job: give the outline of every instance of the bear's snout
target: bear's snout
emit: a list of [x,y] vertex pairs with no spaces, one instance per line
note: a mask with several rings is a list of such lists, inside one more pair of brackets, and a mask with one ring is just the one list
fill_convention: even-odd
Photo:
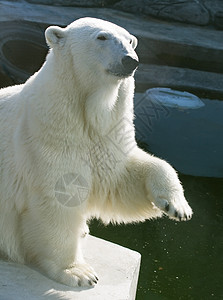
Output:
[[124,55],[126,56],[123,56],[120,62],[115,65],[111,66],[112,65],[108,66],[111,67],[107,69],[108,73],[116,76],[124,78],[127,77],[132,76],[135,69],[138,67],[139,63],[137,56],[135,57],[128,55]]
[[126,73],[129,74],[133,72],[138,66],[139,65],[139,61],[136,59],[128,55],[127,55],[123,57],[121,61],[122,65],[123,66]]

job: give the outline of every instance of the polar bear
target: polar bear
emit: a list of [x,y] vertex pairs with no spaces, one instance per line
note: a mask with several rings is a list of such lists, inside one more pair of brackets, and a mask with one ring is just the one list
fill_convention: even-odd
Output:
[[[94,286],[98,280],[96,273],[85,261],[81,252],[81,242],[87,230],[87,221],[94,217],[99,218],[106,224],[110,222],[121,223],[141,221],[152,218],[161,217],[164,213],[174,220],[189,220],[193,212],[185,199],[182,186],[174,169],[166,162],[143,151],[137,147],[133,122],[134,73],[138,65],[138,58],[135,51],[137,39],[124,29],[112,23],[94,18],[80,18],[64,28],[52,26],[45,31],[46,40],[50,48],[45,62],[39,71],[29,78],[24,84],[5,88],[0,90],[0,251],[14,261],[21,263],[33,263],[52,279],[69,286]],[[66,200],[65,186],[69,186],[70,201]]]

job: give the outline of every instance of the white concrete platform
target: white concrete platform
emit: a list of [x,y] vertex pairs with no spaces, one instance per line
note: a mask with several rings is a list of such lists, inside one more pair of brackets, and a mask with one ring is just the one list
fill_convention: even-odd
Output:
[[84,251],[86,260],[96,271],[99,276],[99,282],[94,288],[86,289],[76,288],[71,288],[55,282],[49,279],[37,271],[26,266],[0,260],[0,300],[25,300],[48,299],[56,299],[95,300],[134,300],[136,292],[140,263],[140,254],[136,252],[107,241],[91,236],[89,236],[84,246]]

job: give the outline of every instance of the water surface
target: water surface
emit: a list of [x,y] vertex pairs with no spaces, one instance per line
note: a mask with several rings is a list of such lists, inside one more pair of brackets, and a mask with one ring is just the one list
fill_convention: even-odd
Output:
[[180,178],[184,186],[186,196],[193,209],[194,213],[192,220],[188,222],[176,222],[165,218],[132,225],[122,225],[116,226],[110,225],[106,227],[97,221],[93,221],[91,225],[91,234],[108,240],[137,251],[141,253],[142,259],[136,300],[170,300],[193,300],[223,299],[223,187],[223,179],[207,178],[196,177],[181,175]]

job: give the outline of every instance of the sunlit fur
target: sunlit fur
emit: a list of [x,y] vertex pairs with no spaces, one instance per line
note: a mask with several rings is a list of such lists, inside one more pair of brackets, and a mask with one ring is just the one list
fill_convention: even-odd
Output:
[[[94,217],[99,218],[105,223],[114,222],[119,223],[135,222],[162,216],[168,203],[168,215],[174,218],[175,212],[184,219],[191,217],[192,212],[183,195],[183,190],[176,173],[169,164],[140,150],[135,143],[133,119],[133,105],[134,83],[133,75],[127,78],[110,75],[107,70],[114,70],[121,62],[122,56],[128,54],[137,59],[135,51],[137,40],[123,29],[111,23],[91,18],[85,18],[76,21],[64,29],[57,27],[50,27],[46,32],[46,39],[51,49],[42,68],[27,80],[26,84],[5,88],[0,91],[0,251],[14,261],[22,263],[31,262],[36,264],[50,277],[58,281],[71,286],[96,284],[95,273],[84,261],[81,252],[81,237],[87,229],[86,221]],[[60,177],[69,173],[79,174],[87,181],[89,192],[88,198],[79,206],[67,207],[60,204],[55,197],[55,185]],[[102,31],[107,33],[109,38],[104,42],[96,37]],[[126,135],[131,143],[127,143]]]

